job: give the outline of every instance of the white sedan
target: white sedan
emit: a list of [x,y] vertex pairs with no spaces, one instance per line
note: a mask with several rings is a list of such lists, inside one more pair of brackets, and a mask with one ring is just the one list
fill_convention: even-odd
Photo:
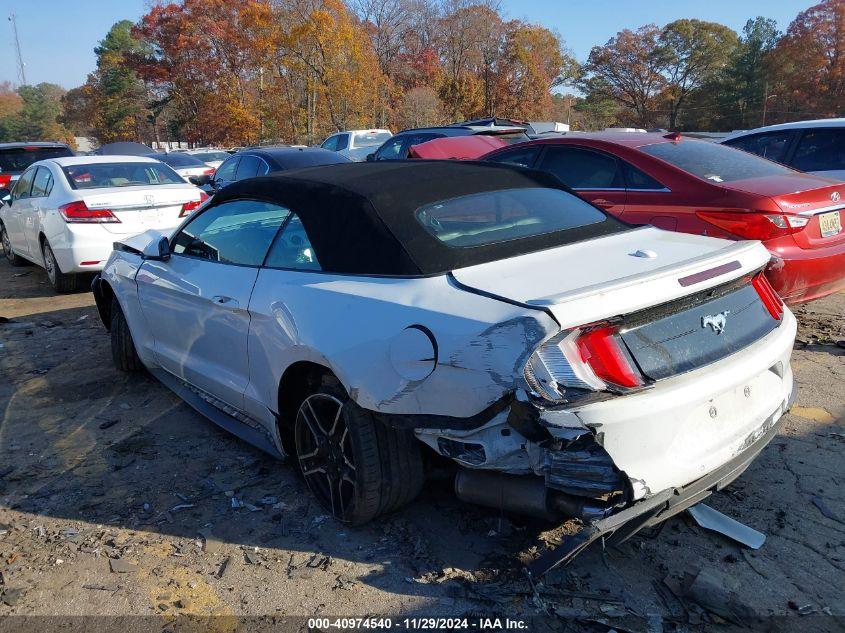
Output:
[[116,240],[151,229],[166,232],[173,229],[208,196],[184,180],[168,166],[151,158],[122,156],[82,156],[42,160],[31,165],[20,177],[11,191],[2,191],[3,205],[0,209],[0,234],[5,256],[11,264],[18,265],[27,260],[45,268],[51,283],[58,292],[68,292],[77,288],[78,274],[101,271]]
[[99,311],[111,335],[113,357],[120,370],[147,369],[206,417],[277,457],[292,455],[315,497],[339,520],[357,525],[410,502],[420,490],[430,465],[452,464],[458,497],[501,510],[583,521],[584,529],[539,566],[545,568],[602,536],[628,536],[693,504],[736,478],[776,433],[794,395],[790,358],[797,324],[761,274],[771,256],[759,242],[735,242],[623,224],[568,190],[552,175],[511,166],[451,161],[389,161],[317,167],[233,183],[168,238],[150,232],[120,243],[93,287]]

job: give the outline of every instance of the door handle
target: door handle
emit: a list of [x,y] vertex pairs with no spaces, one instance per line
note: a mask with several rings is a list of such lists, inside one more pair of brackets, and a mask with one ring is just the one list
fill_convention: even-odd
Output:
[[613,202],[610,201],[605,199],[600,198],[598,199],[593,200],[593,203],[604,208],[608,207],[613,206]]
[[232,309],[236,309],[239,308],[239,303],[236,299],[226,296],[217,295],[212,297],[211,301],[216,305]]

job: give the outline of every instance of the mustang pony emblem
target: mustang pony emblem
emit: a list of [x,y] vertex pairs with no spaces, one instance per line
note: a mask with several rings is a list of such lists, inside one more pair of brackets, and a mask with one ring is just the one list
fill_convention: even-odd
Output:
[[715,315],[707,315],[701,317],[701,327],[704,328],[710,327],[717,335],[722,333],[725,329],[726,325],[726,317],[731,311],[727,310]]

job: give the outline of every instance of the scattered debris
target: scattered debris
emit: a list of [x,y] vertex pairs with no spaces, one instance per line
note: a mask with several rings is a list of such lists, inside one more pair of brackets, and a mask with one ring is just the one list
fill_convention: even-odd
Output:
[[699,503],[686,509],[699,526],[722,534],[752,549],[759,549],[766,540],[766,535],[755,530],[702,503]]
[[206,553],[211,554],[217,553],[223,545],[221,541],[216,538],[210,529],[202,529],[197,532],[203,537],[203,549]]
[[[741,601],[734,587],[734,579],[727,575],[715,569],[703,569],[696,574],[685,573],[681,586],[682,595],[691,599],[705,609],[719,616],[736,624],[741,624],[755,615],[752,609]],[[674,590],[670,585],[670,590]]]
[[821,514],[830,519],[839,523],[845,523],[841,518],[837,515],[833,511],[821,498],[816,496],[812,500],[813,503],[821,513]]
[[131,573],[135,572],[139,569],[138,565],[130,563],[122,559],[109,559],[109,563],[112,573]]
[[6,587],[0,591],[0,601],[11,607],[16,606],[22,599],[25,593],[25,590],[21,588],[12,588]]
[[118,418],[114,418],[103,422],[99,425],[99,429],[104,430],[109,428],[115,425],[120,421]]

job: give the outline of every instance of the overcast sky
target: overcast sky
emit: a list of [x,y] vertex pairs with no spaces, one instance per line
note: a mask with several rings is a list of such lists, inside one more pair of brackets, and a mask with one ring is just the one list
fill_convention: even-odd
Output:
[[[622,28],[634,28],[652,22],[660,25],[684,17],[720,22],[739,31],[748,18],[762,15],[775,19],[783,31],[798,12],[811,6],[815,2],[798,0],[501,0],[506,16],[542,24],[557,31],[580,61],[585,60],[592,46],[604,43]],[[51,82],[70,88],[80,85],[95,65],[94,48],[113,23],[122,19],[137,20],[151,4],[151,0],[0,0],[3,18],[16,12],[27,83]],[[0,81],[8,80],[17,85],[18,77],[11,23],[4,19],[0,25],[3,30],[0,39]]]

